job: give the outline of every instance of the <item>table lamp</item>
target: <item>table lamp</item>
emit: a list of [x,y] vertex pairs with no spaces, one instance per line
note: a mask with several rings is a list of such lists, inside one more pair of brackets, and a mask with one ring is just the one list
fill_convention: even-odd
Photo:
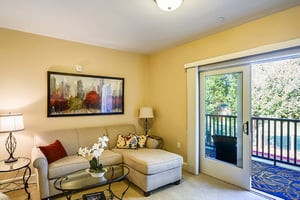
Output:
[[6,140],[5,146],[8,153],[9,153],[9,158],[3,162],[7,163],[11,163],[14,162],[18,160],[17,158],[14,158],[13,154],[16,148],[16,143],[17,145],[16,139],[13,135],[12,132],[15,132],[24,130],[23,115],[24,114],[1,114],[0,117],[0,133],[9,133],[9,135]]
[[148,135],[148,132],[150,127],[150,123],[149,119],[154,118],[153,111],[152,107],[143,107],[139,109],[141,110],[140,111],[139,118],[141,118],[145,119],[144,124],[145,135],[149,136]]

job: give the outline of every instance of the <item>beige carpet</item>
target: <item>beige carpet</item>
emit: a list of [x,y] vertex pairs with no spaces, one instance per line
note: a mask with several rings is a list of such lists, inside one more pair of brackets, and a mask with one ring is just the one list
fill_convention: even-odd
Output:
[[[190,174],[184,171],[183,175],[183,179],[180,185],[172,185],[164,187],[152,193],[152,195],[148,197],[144,197],[142,192],[137,188],[132,184],[124,197],[124,200],[188,200],[254,200],[266,200],[263,197],[248,191],[246,191],[203,174],[196,176]],[[19,191],[10,192],[6,194],[13,200],[21,200],[26,199],[26,196],[24,190],[17,190]],[[72,200],[80,199],[84,193],[91,193],[103,190],[106,188],[102,187],[90,190],[75,194],[72,196]],[[120,182],[113,185],[113,191],[117,194],[119,194],[125,189],[126,185],[124,182]],[[32,194],[32,199],[37,200],[38,198],[37,192],[34,184],[30,184],[30,191]],[[66,198],[62,197],[58,200],[63,200]]]
[[[132,184],[130,188],[125,195],[123,199],[130,200],[189,200],[240,200],[255,200],[266,199],[261,196],[241,189],[231,185],[202,174],[198,176],[192,175],[184,171],[183,175],[183,179],[180,185],[170,185],[153,192],[150,197],[144,197],[142,192]],[[126,184],[123,182],[119,182],[121,183],[116,183],[113,187],[113,191],[119,195],[126,188]],[[97,190],[92,190],[77,194],[73,195],[72,199],[76,199],[81,198],[83,193],[91,193],[99,191],[99,187]],[[60,198],[58,199],[62,200],[65,198]]]

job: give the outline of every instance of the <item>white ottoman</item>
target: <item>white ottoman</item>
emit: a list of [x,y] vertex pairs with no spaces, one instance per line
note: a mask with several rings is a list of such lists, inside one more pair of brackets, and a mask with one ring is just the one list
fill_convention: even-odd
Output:
[[115,149],[113,150],[123,155],[123,162],[130,168],[130,172],[128,176],[129,180],[143,190],[145,196],[149,196],[152,191],[165,185],[172,183],[179,184],[182,177],[182,170],[183,158],[179,155],[160,149],[140,148],[136,150],[132,149]]

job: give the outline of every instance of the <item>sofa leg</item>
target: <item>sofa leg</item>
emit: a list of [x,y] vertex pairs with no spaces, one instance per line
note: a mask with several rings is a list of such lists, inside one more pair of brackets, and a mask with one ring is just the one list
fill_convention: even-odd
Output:
[[179,185],[180,184],[180,180],[176,180],[178,181],[174,182],[175,185]]
[[147,197],[151,195],[151,192],[149,190],[148,192],[144,192],[144,196]]

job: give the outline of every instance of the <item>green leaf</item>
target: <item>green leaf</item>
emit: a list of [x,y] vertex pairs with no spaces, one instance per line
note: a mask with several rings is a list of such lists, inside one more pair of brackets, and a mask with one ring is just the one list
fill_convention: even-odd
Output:
[[97,167],[97,160],[94,156],[92,159],[92,160],[89,161],[90,165],[90,169],[96,169]]

